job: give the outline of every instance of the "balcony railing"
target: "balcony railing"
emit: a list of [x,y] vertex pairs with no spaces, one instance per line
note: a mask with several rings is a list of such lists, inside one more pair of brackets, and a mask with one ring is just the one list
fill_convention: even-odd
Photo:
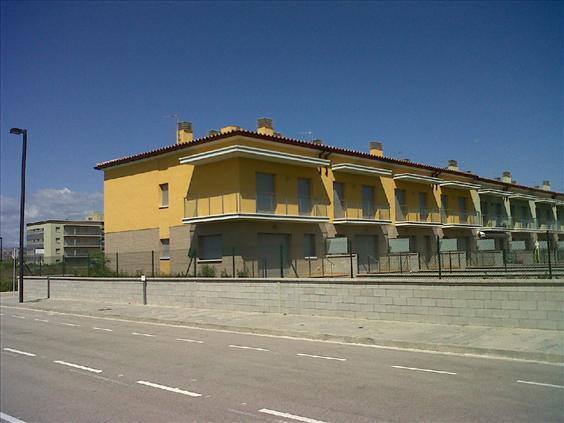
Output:
[[464,212],[456,210],[441,209],[441,222],[445,225],[464,225],[477,226],[481,225],[481,217],[479,212],[475,211],[468,211]]
[[511,223],[509,217],[505,216],[495,215],[484,215],[483,217],[482,226],[485,228],[511,228]]
[[558,230],[558,225],[556,221],[554,220],[540,220],[539,218],[538,223],[538,229],[541,230]]
[[416,223],[441,224],[441,215],[439,209],[433,208],[410,208],[403,206],[398,206],[396,209],[396,219],[397,223]]
[[321,200],[309,197],[298,197],[279,196],[272,194],[251,194],[232,193],[228,194],[202,196],[195,198],[185,198],[185,219],[190,219],[204,217],[231,215],[264,215],[287,216],[299,218],[327,218],[327,204],[323,203]]
[[533,230],[538,229],[537,221],[536,219],[527,217],[523,218],[512,217],[510,220],[512,229],[518,229]]
[[335,203],[334,213],[335,215],[335,219],[358,220],[383,221],[390,221],[390,209],[389,205],[377,205],[366,202],[359,203],[343,201]]

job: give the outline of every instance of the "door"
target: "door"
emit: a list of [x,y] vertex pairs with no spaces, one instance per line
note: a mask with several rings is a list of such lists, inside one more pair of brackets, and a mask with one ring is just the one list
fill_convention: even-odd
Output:
[[375,219],[375,212],[374,187],[365,185],[362,185],[362,207],[363,219]]
[[354,250],[353,252],[357,254],[358,266],[359,272],[364,273],[378,272],[378,235],[364,235],[355,235],[353,244]]
[[311,180],[306,178],[298,178],[298,202],[299,214],[302,215],[311,216],[312,214],[311,184]]
[[402,189],[395,189],[396,209],[396,221],[403,221],[407,220],[407,206],[406,191]]
[[266,213],[270,214],[274,213],[276,208],[275,187],[275,179],[274,174],[260,173],[256,173],[256,209],[257,213]]
[[340,182],[333,182],[333,186],[334,208],[335,218],[340,218],[345,217],[344,190],[344,184]]
[[289,276],[290,258],[290,234],[258,233],[258,251],[259,275],[270,277],[281,277],[281,266],[284,276]]

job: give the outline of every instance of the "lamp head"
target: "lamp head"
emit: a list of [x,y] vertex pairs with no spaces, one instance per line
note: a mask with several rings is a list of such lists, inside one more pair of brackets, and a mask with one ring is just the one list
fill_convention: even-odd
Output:
[[18,128],[11,128],[9,132],[11,133],[9,134],[21,135],[28,131],[26,129]]

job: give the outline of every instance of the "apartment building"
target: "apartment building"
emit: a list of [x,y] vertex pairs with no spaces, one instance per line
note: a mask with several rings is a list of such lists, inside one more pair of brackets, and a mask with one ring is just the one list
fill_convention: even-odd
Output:
[[104,230],[103,213],[94,213],[83,220],[50,220],[27,223],[26,228],[26,255],[28,260],[41,259],[44,264],[58,263],[64,260],[74,260],[87,258],[91,254],[102,252],[104,248]]
[[235,259],[239,261],[262,259],[265,267],[280,267],[281,256],[289,268],[296,260],[311,257],[331,257],[353,252],[357,256],[359,269],[396,254],[412,255],[422,269],[441,244],[441,249],[461,252],[515,250],[531,251],[537,245],[546,246],[547,237],[556,245],[564,240],[564,194],[552,191],[547,181],[541,188],[518,185],[507,171],[500,180],[484,178],[459,169],[457,161],[452,160],[443,168],[385,157],[381,142],[370,142],[366,153],[327,145],[319,141],[305,141],[288,138],[275,131],[271,119],[260,118],[255,132],[232,126],[210,131],[206,137],[195,140],[191,122],[179,122],[177,144],[100,163],[95,168],[104,171],[105,239],[107,252],[129,253],[155,250],[161,273],[180,273],[186,270],[190,251],[195,251],[199,262],[222,265]]

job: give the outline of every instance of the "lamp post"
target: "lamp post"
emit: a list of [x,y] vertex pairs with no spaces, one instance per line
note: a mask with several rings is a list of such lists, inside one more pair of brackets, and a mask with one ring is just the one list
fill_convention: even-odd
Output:
[[26,165],[27,143],[27,129],[17,128],[10,128],[10,134],[18,135],[22,135],[23,142],[22,147],[21,176],[20,214],[19,237],[19,303],[23,303],[24,275],[24,221],[25,199],[25,171]]

